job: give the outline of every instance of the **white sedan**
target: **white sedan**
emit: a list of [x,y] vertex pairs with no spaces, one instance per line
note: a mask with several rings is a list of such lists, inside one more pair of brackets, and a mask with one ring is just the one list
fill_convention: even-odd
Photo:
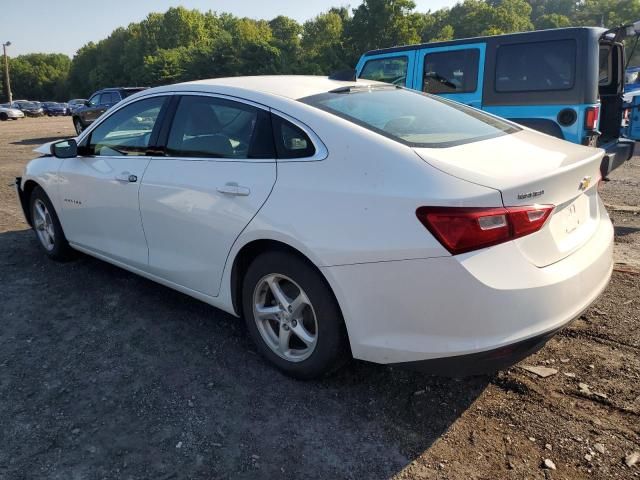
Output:
[[261,353],[285,373],[307,379],[335,370],[351,357],[382,364],[400,364],[439,374],[471,374],[503,368],[531,353],[592,303],[608,283],[611,274],[613,229],[597,190],[604,151],[564,142],[454,102],[389,85],[366,81],[349,82],[317,77],[274,76],[215,79],[149,89],[129,97],[76,138],[54,143],[28,165],[16,184],[24,212],[44,253],[54,259],[65,259],[76,249],[188,294],[246,320],[247,328]]
[[21,110],[7,106],[0,105],[0,121],[15,120],[26,117]]

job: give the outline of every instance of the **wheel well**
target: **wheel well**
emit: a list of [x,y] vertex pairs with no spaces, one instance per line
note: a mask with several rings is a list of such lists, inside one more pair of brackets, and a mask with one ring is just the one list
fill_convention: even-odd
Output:
[[327,285],[328,288],[333,292],[325,277],[315,264],[308,259],[305,255],[298,250],[284,243],[278,241],[265,239],[253,241],[243,246],[236,256],[231,273],[231,293],[234,310],[240,315],[242,315],[242,283],[249,266],[256,257],[265,252],[276,251],[287,252],[297,256],[303,260],[318,272]]
[[30,202],[31,195],[34,189],[39,186],[36,182],[32,180],[28,180],[22,188],[23,192],[21,200],[23,202],[25,215],[28,223],[31,225],[32,223],[31,215]]

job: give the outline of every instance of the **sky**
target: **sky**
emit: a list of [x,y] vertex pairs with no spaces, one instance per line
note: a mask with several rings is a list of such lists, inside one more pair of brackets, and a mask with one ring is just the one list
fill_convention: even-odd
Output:
[[[207,11],[228,12],[241,17],[271,19],[279,15],[285,15],[302,22],[334,6],[348,6],[353,8],[360,4],[361,0],[101,0],[1,0],[0,43],[12,42],[7,53],[12,56],[35,52],[62,53],[73,56],[79,48],[90,41],[97,41],[107,37],[115,28],[143,20],[150,12],[163,12],[175,5]],[[414,0],[418,11],[424,12],[454,5],[459,0]]]

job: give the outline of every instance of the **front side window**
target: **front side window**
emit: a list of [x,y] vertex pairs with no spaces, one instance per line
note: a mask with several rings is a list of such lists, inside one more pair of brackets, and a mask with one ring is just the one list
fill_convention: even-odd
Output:
[[89,102],[90,106],[96,106],[100,104],[100,94],[96,94],[89,99]]
[[402,86],[406,85],[408,62],[408,56],[397,56],[370,60],[366,62],[360,74],[360,78],[388,83]]
[[553,41],[502,45],[497,50],[495,81],[495,91],[500,92],[522,92],[567,90],[573,88],[575,80],[576,50],[576,42],[572,40]]
[[271,128],[268,113],[250,105],[225,99],[202,96],[183,96],[179,103],[167,141],[166,151],[168,156],[204,158],[275,158]]
[[90,154],[97,156],[134,156],[145,155],[148,147],[150,138],[161,109],[167,97],[153,97],[144,100],[140,100],[124,107],[108,117],[91,132],[87,145]]
[[409,146],[430,148],[447,147],[481,140],[515,132],[519,130],[516,126],[480,111],[442,98],[395,87],[386,86],[371,88],[353,88],[349,90],[330,92],[301,99],[300,101],[326,111],[387,137]]
[[478,70],[480,53],[479,49],[463,49],[444,52],[430,53],[426,55],[424,59],[423,82],[423,92],[438,94],[445,93],[462,93],[475,92],[477,88]]

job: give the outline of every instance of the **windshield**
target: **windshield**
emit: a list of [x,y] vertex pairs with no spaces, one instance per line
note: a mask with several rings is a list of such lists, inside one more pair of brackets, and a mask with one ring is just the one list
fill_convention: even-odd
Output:
[[409,90],[393,87],[385,87],[365,88],[360,87],[335,91],[304,98],[300,101],[321,109],[412,147],[440,148],[463,144],[512,133],[520,129],[516,126],[472,108],[438,97]]

